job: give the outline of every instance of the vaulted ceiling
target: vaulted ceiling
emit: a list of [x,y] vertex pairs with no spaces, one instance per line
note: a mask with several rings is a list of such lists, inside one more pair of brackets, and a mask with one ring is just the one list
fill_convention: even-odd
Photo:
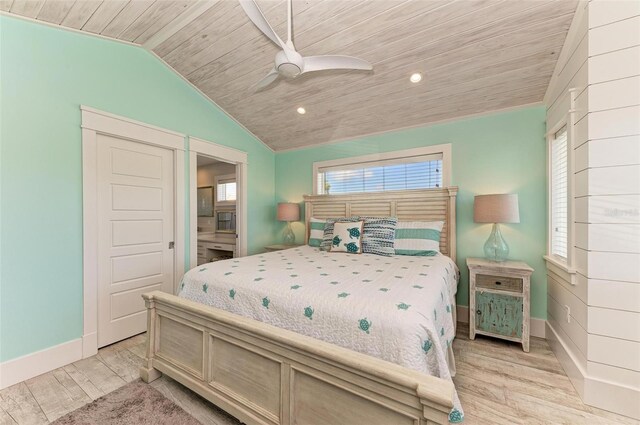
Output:
[[[263,141],[277,151],[425,124],[542,101],[576,6],[576,0],[293,0],[294,44],[302,55],[339,54],[356,56],[373,63],[374,71],[336,71],[306,74],[294,80],[281,80],[266,90],[254,93],[253,87],[272,67],[278,48],[251,23],[236,0],[0,0],[0,10],[46,22],[139,44],[155,53]],[[286,40],[286,2],[282,0],[257,0],[258,4],[277,33]],[[421,72],[424,78],[417,84],[409,82],[409,75]],[[301,116],[295,111],[302,105],[307,113]]]

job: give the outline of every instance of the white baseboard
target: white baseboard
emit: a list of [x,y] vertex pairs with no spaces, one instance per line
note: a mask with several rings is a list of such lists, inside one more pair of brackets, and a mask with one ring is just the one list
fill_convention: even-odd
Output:
[[97,338],[97,332],[93,332],[85,335],[82,338],[82,359],[87,358],[97,354],[98,341]]
[[82,358],[82,339],[79,338],[74,340],[39,351],[7,361],[0,363],[0,389],[2,389],[74,362]]
[[546,323],[547,329],[547,340],[551,349],[554,353],[574,387],[582,399],[584,400],[584,384],[586,372],[580,361],[575,357],[571,350],[567,346],[561,334],[561,329],[556,329],[552,324],[553,319],[550,316],[550,321]]
[[547,332],[549,344],[560,363],[585,404],[610,411],[636,419],[640,419],[640,389],[627,386],[619,383],[606,381],[590,376],[585,369],[571,352],[563,340],[564,333],[554,328],[551,323],[547,323]]
[[585,404],[633,418],[640,421],[640,404],[637,402],[640,401],[640,390],[636,388],[632,388],[618,383],[606,381],[587,376],[585,380],[585,393],[584,400]]
[[[545,325],[546,321],[543,319],[535,318],[532,317],[530,321],[530,335],[536,337],[545,338]],[[469,323],[469,306],[463,306],[457,305],[457,321],[463,323]]]
[[531,336],[542,338],[546,338],[546,320],[532,317],[530,320],[530,332]]

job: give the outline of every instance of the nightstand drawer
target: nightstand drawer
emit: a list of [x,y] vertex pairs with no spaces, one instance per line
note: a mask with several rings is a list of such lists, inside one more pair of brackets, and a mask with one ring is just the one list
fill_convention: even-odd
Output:
[[516,292],[522,293],[523,287],[523,278],[504,277],[478,274],[476,277],[476,287],[489,289]]

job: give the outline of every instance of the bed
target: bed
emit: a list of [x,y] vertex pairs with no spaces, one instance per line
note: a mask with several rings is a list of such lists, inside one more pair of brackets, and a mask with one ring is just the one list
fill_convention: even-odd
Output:
[[200,266],[185,275],[178,297],[157,292],[145,295],[149,318],[147,362],[141,371],[142,379],[149,381],[165,373],[249,424],[409,424],[446,423],[451,419],[461,419],[462,412],[450,378],[455,369],[450,347],[455,335],[455,293],[457,281],[455,258],[455,188],[374,194],[305,196],[306,219],[356,215],[371,216],[396,216],[401,220],[445,220],[441,241],[441,255],[430,257],[359,255],[329,253],[307,246]]

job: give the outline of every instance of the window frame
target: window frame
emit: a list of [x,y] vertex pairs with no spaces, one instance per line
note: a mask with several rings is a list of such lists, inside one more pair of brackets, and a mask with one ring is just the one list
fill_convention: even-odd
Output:
[[[568,273],[575,273],[574,262],[575,258],[574,251],[575,253],[574,229],[575,225],[573,201],[574,201],[574,152],[572,140],[573,138],[573,128],[571,120],[563,119],[550,128],[546,135],[547,163],[547,252],[544,258]],[[567,259],[553,253],[552,249],[553,245],[553,206],[552,157],[553,153],[552,144],[556,139],[555,135],[566,126],[567,160]]]
[[331,160],[314,162],[312,169],[313,194],[318,196],[318,173],[319,169],[323,168],[354,165],[355,166],[360,164],[381,161],[395,160],[409,157],[440,154],[442,155],[442,189],[451,185],[452,166],[451,149],[451,143],[446,144],[442,144],[402,150],[391,151],[358,156],[354,156]]
[[[238,196],[237,192],[238,188],[235,174],[229,174],[223,175],[215,176],[214,183],[215,181],[215,203],[221,206],[228,205],[234,205],[236,202]],[[218,200],[219,193],[218,192],[218,186],[221,184],[227,184],[230,183],[236,183],[236,199],[232,200],[224,200],[222,201]]]

